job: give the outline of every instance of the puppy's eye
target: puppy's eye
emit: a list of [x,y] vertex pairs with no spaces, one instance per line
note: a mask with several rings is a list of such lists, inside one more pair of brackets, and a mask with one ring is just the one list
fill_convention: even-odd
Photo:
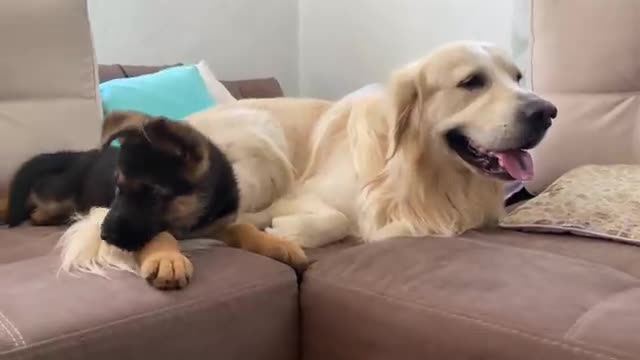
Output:
[[515,77],[516,82],[518,82],[518,83],[522,80],[523,76],[521,72],[518,72],[516,75],[516,79]]
[[457,87],[462,88],[468,90],[473,90],[483,88],[486,84],[486,79],[484,75],[480,73],[473,73],[460,82],[458,83]]

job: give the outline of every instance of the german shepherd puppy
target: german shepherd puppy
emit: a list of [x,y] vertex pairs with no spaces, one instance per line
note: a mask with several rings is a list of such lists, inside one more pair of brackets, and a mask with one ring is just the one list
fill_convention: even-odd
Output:
[[[62,152],[39,155],[28,161],[18,170],[10,186],[7,210],[7,223],[13,227],[30,218],[34,225],[55,225],[67,223],[76,212],[88,212],[92,207],[111,207],[101,225],[101,238],[106,242],[124,250],[149,254],[148,248],[158,247],[150,242],[157,237],[163,239],[174,237],[179,240],[200,237],[211,237],[220,239],[231,245],[270,257],[300,269],[306,265],[306,258],[301,248],[293,243],[259,231],[251,225],[233,224],[239,208],[239,193],[232,165],[225,155],[209,139],[186,123],[136,112],[112,112],[106,118],[103,127],[102,149],[83,152]],[[170,288],[185,286],[191,273],[187,273],[184,278],[160,282],[157,287]],[[159,275],[152,269],[147,276],[151,281]],[[120,149],[109,145],[115,140],[120,141]]]
[[103,150],[96,150],[72,152],[61,152],[42,154],[36,156],[25,163],[18,169],[11,182],[7,208],[4,218],[9,227],[16,227],[29,218],[33,225],[61,225],[67,223],[76,212],[85,213],[93,206],[108,207],[114,198],[114,180],[113,173],[117,163],[118,148],[108,147]]

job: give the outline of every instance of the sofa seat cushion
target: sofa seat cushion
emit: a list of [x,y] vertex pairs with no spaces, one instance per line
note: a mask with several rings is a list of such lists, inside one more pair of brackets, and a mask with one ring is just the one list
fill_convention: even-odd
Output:
[[303,324],[303,349],[306,359],[406,359],[410,358],[439,359],[607,359],[640,359],[640,279],[640,248],[628,245],[572,236],[531,234],[503,231],[490,233],[472,233],[456,238],[419,238],[391,240],[346,250],[320,260],[305,273],[301,296]]
[[10,229],[5,226],[0,226],[0,266],[10,263],[41,256],[51,255],[58,241],[65,228],[51,227],[36,227],[27,225]]
[[279,360],[296,359],[298,354],[298,297],[296,277],[291,268],[266,258],[234,249],[220,247],[193,255],[196,272],[192,284],[184,290],[173,292],[164,292],[153,289],[137,276],[122,272],[108,273],[110,279],[87,275],[73,276],[57,273],[59,262],[56,256],[42,256],[1,265],[0,289],[0,359],[155,359],[268,359]]

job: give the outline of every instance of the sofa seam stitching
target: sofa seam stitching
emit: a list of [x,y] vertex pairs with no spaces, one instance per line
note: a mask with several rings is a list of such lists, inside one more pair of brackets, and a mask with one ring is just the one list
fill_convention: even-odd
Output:
[[380,294],[373,291],[356,286],[347,286],[333,282],[327,279],[320,278],[316,276],[308,276],[308,277],[343,289],[352,291],[354,290],[388,300],[397,304],[407,305],[441,315],[445,317],[461,319],[476,323],[482,327],[487,328],[492,328],[496,330],[503,331],[529,339],[542,344],[546,344],[550,345],[577,353],[581,353],[608,360],[623,360],[616,356],[604,354],[577,346],[569,344],[556,340],[549,339],[520,330],[511,328],[482,319],[473,317],[469,315],[457,313],[453,313],[414,301],[401,301],[398,299],[384,294]]
[[4,312],[0,311],[0,319],[3,319],[6,324],[10,327],[18,338],[18,340],[22,346],[26,346],[26,342],[20,331],[17,328],[3,313]]
[[[19,349],[13,349],[4,351],[0,351],[0,355],[4,355],[14,353],[19,350],[23,350],[46,345],[60,343],[66,339],[81,335],[93,333],[115,325],[124,324],[128,323],[133,320],[148,318],[153,318],[154,315],[160,314],[164,314],[170,311],[181,310],[186,310],[194,308],[213,298],[205,295],[178,305],[170,305],[161,309],[157,309],[139,314],[131,315],[121,319],[116,320],[89,328],[73,331],[69,333],[54,337],[52,337],[37,341]],[[274,276],[265,286],[263,278],[260,284],[249,285],[215,298],[213,303],[217,303],[228,300],[245,293],[250,290],[258,290],[265,289],[272,285],[283,283],[282,281],[273,281],[282,279],[278,276],[284,274],[289,274],[289,271],[281,271]]]
[[616,293],[612,296],[607,297],[603,299],[585,311],[578,317],[576,321],[566,332],[564,336],[565,338],[569,338],[574,341],[582,342],[579,339],[570,338],[575,335],[574,333],[579,331],[584,322],[591,319],[593,315],[593,311],[602,305],[609,302],[630,292],[636,291],[640,288],[636,287],[632,287]]
[[115,65],[121,73],[123,77],[125,79],[130,77],[123,65],[119,64],[115,64]]
[[[15,348],[19,346],[19,344],[16,339],[14,335],[8,328],[5,324],[3,320],[0,317],[0,325],[9,336],[13,342]],[[9,351],[11,351],[10,349]]]
[[[626,278],[628,280],[635,282],[640,282],[640,278],[637,277],[627,272],[616,269],[604,264],[590,261],[583,259],[576,258],[565,255],[553,253],[535,249],[524,248],[502,243],[498,244],[488,241],[480,239],[473,239],[462,236],[457,239],[472,243],[480,244],[497,248],[507,248],[516,251],[536,253],[551,258],[558,257],[566,260],[570,260],[579,264],[592,266],[613,274]],[[511,229],[507,229],[510,231],[515,231]]]

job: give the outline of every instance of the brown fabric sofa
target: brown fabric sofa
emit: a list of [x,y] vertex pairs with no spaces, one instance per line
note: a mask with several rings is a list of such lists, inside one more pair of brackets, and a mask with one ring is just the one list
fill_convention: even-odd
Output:
[[[184,292],[164,293],[153,290],[133,275],[113,273],[111,281],[93,277],[56,277],[57,257],[51,251],[61,230],[26,226],[14,230],[0,229],[0,267],[4,275],[0,280],[4,295],[0,297],[0,359],[109,359],[172,358],[197,359],[211,357],[226,359],[531,359],[633,359],[640,355],[640,260],[640,248],[576,236],[523,234],[509,231],[475,232],[458,238],[400,239],[372,245],[354,246],[352,242],[310,252],[317,261],[304,275],[299,291],[294,273],[277,262],[232,249],[221,248],[194,256],[198,279]],[[274,85],[257,96],[276,96],[281,93],[274,80],[268,80]],[[231,82],[251,89],[251,81]],[[113,67],[100,67],[101,76]],[[142,72],[157,70],[151,66]]]
[[[333,359],[541,359],[640,359],[640,247],[570,235],[534,234],[497,230],[470,233],[456,238],[399,239],[346,250],[323,258],[306,272],[301,287],[303,358],[310,360]],[[559,115],[546,138],[533,153],[538,176],[526,186],[533,193],[538,193],[566,171],[583,164],[638,163],[640,111],[640,41],[637,30],[640,23],[640,2],[621,0],[531,0],[527,6],[530,19],[530,55],[526,65],[534,90],[553,101],[559,107]]]
[[[407,238],[366,245],[347,242],[309,252],[316,261],[299,280],[289,268],[260,256],[222,247],[194,256],[197,273],[193,283],[182,292],[160,292],[149,287],[134,275],[110,271],[111,280],[89,277],[56,276],[57,256],[52,250],[61,229],[24,227],[0,232],[0,359],[246,359],[365,360],[390,359],[506,359],[530,360],[578,359],[613,360],[640,359],[640,247],[577,236],[521,233],[501,230],[474,232],[455,238]],[[544,26],[534,34],[543,48],[536,48],[535,80],[559,74],[557,68],[566,66],[562,60],[570,57],[589,58],[593,31],[597,31],[600,39],[609,39],[583,21],[569,21],[585,3],[596,7],[602,0],[541,0],[532,2],[533,17]],[[236,97],[268,97],[282,95],[275,79],[224,83]],[[572,100],[600,99],[597,89],[590,87],[588,97],[576,86],[570,92],[548,86],[542,89],[558,101],[561,122],[563,111],[573,113]],[[100,67],[99,79],[139,75],[159,68],[112,65]],[[574,34],[585,45],[576,49],[554,40],[554,31]],[[618,112],[616,105],[598,112],[614,123],[617,116],[636,116],[640,113]],[[615,30],[617,19],[610,15],[602,25]],[[612,7],[630,6],[628,0],[611,0]],[[640,71],[628,73],[638,85]],[[637,5],[629,10],[640,18]],[[601,91],[612,92],[609,82]],[[625,87],[620,92],[627,97],[630,92]]]
[[[264,359],[283,360],[299,358],[299,329],[298,286],[295,273],[287,266],[256,255],[224,247],[194,256],[194,265],[198,269],[197,280],[186,291],[167,293],[156,291],[132,274],[110,273],[111,280],[90,276],[73,277],[63,274],[57,276],[59,260],[54,247],[63,229],[25,226],[9,230],[0,226],[0,323],[0,359],[177,359]],[[275,78],[223,82],[235,96],[268,97],[281,96],[282,92]],[[156,71],[162,67],[103,65],[98,68],[100,81],[118,77],[133,76]]]

